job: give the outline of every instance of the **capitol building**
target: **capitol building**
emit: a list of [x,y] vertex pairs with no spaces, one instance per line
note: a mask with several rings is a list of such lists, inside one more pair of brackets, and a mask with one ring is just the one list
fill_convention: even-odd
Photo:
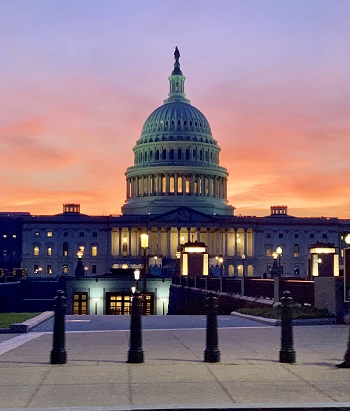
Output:
[[[201,111],[192,105],[185,92],[185,76],[180,65],[180,52],[176,47],[174,55],[174,65],[169,78],[169,93],[162,105],[154,110],[145,121],[139,138],[132,149],[134,153],[134,163],[125,171],[126,199],[119,216],[90,216],[81,212],[80,205],[68,203],[63,205],[63,213],[55,215],[22,215],[22,237],[21,266],[27,269],[28,276],[47,275],[61,275],[74,276],[78,258],[82,260],[85,276],[96,276],[122,268],[136,269],[141,268],[146,255],[148,272],[154,276],[171,277],[177,272],[179,254],[186,243],[200,243],[206,247],[208,274],[239,277],[244,276],[270,277],[274,262],[278,261],[280,275],[306,278],[310,276],[315,250],[332,250],[335,256],[331,274],[338,275],[343,263],[344,238],[350,231],[350,220],[323,217],[317,218],[310,217],[302,218],[290,216],[286,205],[266,205],[266,217],[243,216],[234,214],[235,207],[227,202],[227,182],[229,177],[226,168],[220,165],[220,143],[212,134],[209,121]],[[148,234],[147,250],[141,243],[141,234]]]

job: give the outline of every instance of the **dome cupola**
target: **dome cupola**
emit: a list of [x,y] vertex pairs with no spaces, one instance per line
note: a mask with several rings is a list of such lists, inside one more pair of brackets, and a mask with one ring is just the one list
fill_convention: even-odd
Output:
[[227,204],[227,195],[226,190],[228,173],[224,167],[219,166],[219,158],[220,148],[212,135],[209,123],[203,113],[192,105],[186,97],[184,87],[186,78],[180,68],[180,52],[176,46],[174,54],[174,68],[169,78],[170,91],[167,98],[162,105],[153,111],[146,120],[142,129],[140,137],[133,148],[134,154],[134,165],[128,168],[125,174],[127,183],[127,198],[122,210],[123,214],[159,214],[184,205],[209,214],[233,215],[233,207]]

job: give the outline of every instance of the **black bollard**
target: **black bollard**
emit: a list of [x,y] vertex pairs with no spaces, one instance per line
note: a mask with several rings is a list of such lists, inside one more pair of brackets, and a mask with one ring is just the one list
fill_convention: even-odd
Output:
[[53,348],[51,352],[51,364],[65,364],[67,360],[67,354],[65,348],[65,325],[66,303],[66,298],[63,290],[58,290],[57,295],[54,300],[54,321],[53,344]]
[[293,299],[289,291],[284,291],[281,299],[282,305],[282,311],[281,338],[281,349],[279,355],[279,362],[284,363],[295,363],[296,359],[296,355],[293,346],[293,309],[292,311]]
[[133,296],[132,305],[131,315],[130,332],[130,347],[128,353],[128,363],[144,363],[144,353],[142,349],[142,330],[141,317],[143,306],[143,301],[140,295],[140,291],[136,291]]
[[206,344],[206,349],[204,353],[204,361],[212,363],[220,362],[220,352],[218,348],[218,336],[217,321],[217,317],[218,297],[211,296],[207,298],[206,297],[207,315]]

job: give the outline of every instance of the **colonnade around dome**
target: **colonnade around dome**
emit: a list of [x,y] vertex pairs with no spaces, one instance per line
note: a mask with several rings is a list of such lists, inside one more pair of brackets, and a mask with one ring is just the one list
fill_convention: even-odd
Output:
[[244,255],[246,259],[246,275],[254,275],[252,262],[254,258],[254,234],[253,229],[235,228],[199,227],[184,227],[154,226],[149,228],[125,227],[113,228],[111,235],[111,251],[115,268],[136,268],[138,263],[133,263],[133,260],[137,261],[142,254],[142,250],[140,242],[140,235],[146,232],[149,236],[149,247],[147,251],[150,266],[159,263],[166,261],[170,261],[175,262],[177,251],[180,250],[182,245],[189,241],[205,243],[209,256],[209,266],[215,269],[218,262],[216,257],[220,256],[223,260],[225,275],[234,276],[239,276],[243,275],[243,269],[242,256]]
[[[184,142],[182,141],[178,145],[157,148],[154,144],[148,148],[143,147],[135,149],[134,164],[137,165],[151,163],[155,161],[168,161],[172,162],[185,161],[201,162],[212,163],[206,166],[219,165],[219,150],[217,147],[208,149],[203,145],[202,147],[197,144],[195,148],[191,149],[190,146],[184,148]],[[198,165],[202,165],[200,162]]]
[[205,175],[207,174],[194,175],[171,173],[162,173],[158,174],[150,174],[127,178],[127,199],[145,196],[198,196],[225,199],[227,198],[227,179],[224,177]]

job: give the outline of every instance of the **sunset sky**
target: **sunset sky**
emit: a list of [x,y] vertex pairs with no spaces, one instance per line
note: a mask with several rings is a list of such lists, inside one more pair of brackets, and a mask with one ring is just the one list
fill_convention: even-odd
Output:
[[186,78],[185,91],[192,104],[204,113],[221,148],[220,163],[229,170],[228,192],[230,204],[236,207],[235,214],[263,216],[269,214],[270,205],[287,205],[291,216],[326,216],[350,218],[350,0],[330,0],[74,0],[0,0],[0,146],[1,150],[0,187],[0,211],[27,211],[33,214],[56,214],[62,212],[62,204],[68,202],[81,203],[81,212],[93,215],[120,214],[125,198],[125,169],[133,164],[133,147],[149,114],[168,97],[168,77],[173,69],[175,45],[179,47],[181,68]]

